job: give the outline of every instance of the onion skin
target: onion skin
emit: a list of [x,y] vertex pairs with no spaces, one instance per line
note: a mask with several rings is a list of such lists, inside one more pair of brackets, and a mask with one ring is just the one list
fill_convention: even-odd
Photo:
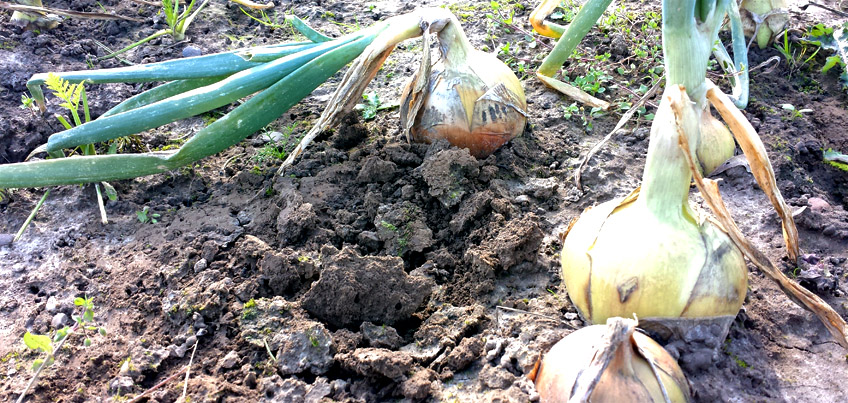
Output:
[[[485,158],[509,141],[523,133],[526,120],[527,103],[521,83],[509,67],[492,55],[475,49],[470,44],[459,26],[459,22],[454,20],[439,33],[439,40],[442,57],[433,68],[427,80],[427,89],[422,106],[415,116],[410,135],[413,141],[427,143],[445,139],[456,147],[469,149],[470,153],[477,158]],[[400,104],[408,103],[408,92]]]
[[[659,376],[671,402],[688,402],[691,396],[686,379],[676,362],[663,348],[648,336],[630,329],[624,340],[618,341],[613,357],[602,373],[598,382],[590,392],[590,401],[622,403],[629,402],[665,402],[662,390],[655,374],[645,355],[653,362]],[[542,403],[567,402],[572,397],[578,378],[605,346],[601,342],[611,327],[606,325],[594,325],[575,331],[554,345],[544,357],[533,380]]]

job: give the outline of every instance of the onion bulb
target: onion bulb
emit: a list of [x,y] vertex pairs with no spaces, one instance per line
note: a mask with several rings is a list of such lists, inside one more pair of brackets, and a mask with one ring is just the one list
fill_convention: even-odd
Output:
[[752,37],[756,34],[756,38],[759,49],[764,49],[773,38],[783,31],[788,22],[789,16],[786,0],[743,0],[740,5],[740,14],[742,19],[743,27],[746,36]]
[[[518,79],[509,67],[492,55],[472,48],[457,19],[453,18],[438,34],[441,58],[429,71],[429,46],[424,47],[425,57],[421,66],[426,68],[414,77],[404,92],[401,102],[401,126],[408,129],[412,141],[428,143],[443,139],[460,148],[468,148],[471,154],[478,158],[484,158],[509,141],[522,133],[525,125],[527,106],[523,89]],[[421,100],[420,105],[412,106],[419,96]]]
[[[726,331],[742,304],[747,290],[747,269],[741,252],[720,228],[696,214],[687,202],[691,176],[686,159],[678,145],[678,129],[694,138],[699,129],[698,108],[692,104],[681,86],[671,85],[665,91],[653,123],[641,189],[624,198],[610,201],[585,211],[566,234],[561,253],[562,277],[570,298],[584,318],[596,324],[603,323],[610,317],[630,317],[635,314],[642,320],[661,319],[666,323],[691,323],[691,318],[719,318]],[[679,120],[675,119],[671,103],[681,115]],[[690,143],[690,152],[695,155],[694,144]]]
[[702,111],[700,123],[700,134],[699,143],[697,147],[697,156],[702,168],[702,172],[706,175],[712,172],[718,167],[734,155],[735,147],[735,143],[732,135],[728,128],[720,121],[711,115],[709,105]]
[[572,333],[554,345],[531,376],[535,383],[541,402],[591,401],[596,402],[688,402],[691,396],[687,381],[676,361],[658,344],[649,337],[639,332],[635,332],[636,320],[611,317],[605,325],[596,325],[583,328]]

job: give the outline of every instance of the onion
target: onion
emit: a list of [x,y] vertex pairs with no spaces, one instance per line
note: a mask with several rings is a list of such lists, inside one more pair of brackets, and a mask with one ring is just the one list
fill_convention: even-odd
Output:
[[428,143],[443,139],[460,148],[468,148],[471,154],[478,158],[485,158],[504,144],[522,133],[525,125],[527,106],[523,89],[517,77],[505,64],[492,55],[473,49],[455,17],[438,34],[441,59],[429,70],[429,46],[424,46],[425,56],[420,70],[405,89],[401,102],[401,123],[403,128],[410,128],[408,133],[413,141]]
[[708,105],[702,112],[700,123],[700,137],[696,152],[703,172],[706,175],[712,172],[718,167],[734,155],[735,147],[735,143],[732,135],[728,128],[720,121],[711,115]]
[[530,376],[535,383],[541,402],[591,401],[598,402],[687,402],[691,396],[687,381],[676,361],[661,346],[644,334],[635,331],[636,320],[611,317],[605,325],[588,326],[572,333],[554,345],[544,357],[536,371]]
[[762,49],[780,33],[785,29],[789,19],[789,14],[786,0],[743,0],[740,5],[740,10],[742,21],[746,36],[756,36],[758,47]]
[[[678,145],[678,129],[690,134],[698,133],[699,122],[697,108],[679,86],[673,85],[666,89],[653,122],[649,147],[641,189],[622,199],[612,200],[584,212],[565,237],[561,253],[562,277],[569,296],[584,318],[596,324],[603,323],[610,317],[629,317],[635,314],[643,321],[661,322],[665,327],[683,329],[693,322],[687,318],[708,318],[719,321],[726,331],[743,303],[747,288],[747,269],[741,252],[721,229],[692,210],[687,202],[691,176],[686,159]],[[677,121],[671,104],[683,115]]]

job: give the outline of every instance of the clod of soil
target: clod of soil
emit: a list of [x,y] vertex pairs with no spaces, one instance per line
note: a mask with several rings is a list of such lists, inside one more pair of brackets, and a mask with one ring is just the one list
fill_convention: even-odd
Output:
[[346,247],[339,252],[325,258],[319,279],[303,297],[302,304],[307,311],[326,322],[338,327],[356,326],[366,321],[391,325],[398,321],[409,318],[427,299],[433,286],[432,280],[424,277],[409,275],[404,271],[403,261],[398,257],[361,256],[351,248]]

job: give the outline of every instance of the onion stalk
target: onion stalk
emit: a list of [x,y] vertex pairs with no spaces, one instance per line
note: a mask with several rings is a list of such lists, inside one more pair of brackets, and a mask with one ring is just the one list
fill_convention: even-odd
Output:
[[630,319],[610,318],[605,325],[589,326],[573,332],[552,347],[531,376],[536,386],[541,402],[686,402],[691,398],[688,382],[675,360],[658,344],[649,337],[636,331],[637,321]]
[[[703,171],[709,173],[734,155],[735,148],[732,137],[728,129],[713,117],[705,96],[707,87],[706,74],[709,58],[718,39],[718,33],[726,14],[730,13],[733,35],[742,35],[739,25],[739,11],[734,0],[687,0],[679,2],[663,1],[663,23],[662,34],[668,85],[678,84],[683,86],[700,111],[699,115],[701,130],[697,140],[697,155]],[[734,38],[734,55],[737,59],[735,70],[745,73],[731,79],[737,84],[736,104],[742,109],[747,103],[747,57],[743,39]],[[715,54],[723,64],[731,64],[723,46]]]

